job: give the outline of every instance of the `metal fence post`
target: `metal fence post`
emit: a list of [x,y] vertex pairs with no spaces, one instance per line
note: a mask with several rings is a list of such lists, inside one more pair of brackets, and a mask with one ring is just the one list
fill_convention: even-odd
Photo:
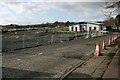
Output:
[[25,48],[25,34],[23,34],[23,48]]
[[51,40],[51,45],[53,43],[53,39],[54,35],[52,33]]
[[62,39],[62,32],[61,35],[61,42],[60,40],[61,44],[63,42]]
[[69,32],[68,34],[68,42],[69,40]]
[[77,33],[75,33],[75,39],[77,39]]
[[37,36],[36,40],[37,38],[37,45],[39,45],[39,34],[38,36],[39,32],[37,32],[36,38]]

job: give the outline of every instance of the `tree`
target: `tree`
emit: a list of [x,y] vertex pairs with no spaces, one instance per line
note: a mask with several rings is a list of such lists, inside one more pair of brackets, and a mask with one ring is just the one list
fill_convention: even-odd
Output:
[[120,26],[120,12],[119,14],[120,6],[120,1],[115,1],[117,2],[106,2],[106,6],[107,4],[106,9],[113,9],[114,7],[114,10],[109,12],[108,18],[109,20],[112,14],[113,13],[117,11],[118,13],[118,14],[115,19],[115,23],[117,27],[117,30]]
[[66,23],[66,26],[69,26],[70,24],[70,22],[68,20]]
[[[110,18],[112,14],[118,12],[118,16],[120,13],[119,14],[120,6],[120,1],[117,1],[113,2],[105,2],[106,8],[105,6],[106,10],[105,13],[107,13],[108,17]],[[105,14],[105,15],[106,15],[107,14]]]
[[120,14],[116,16],[115,21],[116,24],[119,29],[120,25]]
[[120,1],[115,1],[117,2],[106,2],[107,6],[106,8],[114,8],[119,9],[120,7]]
[[115,28],[116,27],[115,23],[115,19],[111,17],[110,19],[104,21],[104,23],[106,26],[110,26]]

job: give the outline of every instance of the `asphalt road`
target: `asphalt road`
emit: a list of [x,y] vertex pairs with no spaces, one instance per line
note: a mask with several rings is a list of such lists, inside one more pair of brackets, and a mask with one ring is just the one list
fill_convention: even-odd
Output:
[[105,36],[99,37],[86,39],[81,37],[76,40],[71,41],[67,42],[59,43],[48,45],[41,46],[33,48],[24,49],[20,50],[16,50],[7,52],[3,52],[3,58],[2,56],[3,65],[2,63],[3,69],[3,78],[59,78],[66,69],[68,69],[74,65],[80,62],[82,57],[89,54],[94,53],[95,49],[95,44],[98,40],[99,41],[102,43],[103,40],[106,40],[108,43],[108,39],[112,37],[114,35],[107,35]]

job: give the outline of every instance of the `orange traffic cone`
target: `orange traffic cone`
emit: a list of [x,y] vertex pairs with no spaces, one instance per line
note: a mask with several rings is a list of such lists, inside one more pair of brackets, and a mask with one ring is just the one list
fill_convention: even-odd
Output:
[[111,43],[114,44],[114,37],[112,37]]
[[116,43],[117,37],[115,35],[114,40],[115,45]]
[[100,42],[97,42],[96,45],[95,55],[99,56],[101,54],[100,47]]
[[118,37],[117,35],[115,39],[119,38]]
[[119,35],[116,35],[116,37],[117,39]]
[[112,43],[115,44],[115,37],[112,37]]
[[111,40],[109,38],[108,46],[112,45],[111,44]]
[[103,42],[102,49],[106,49],[105,41],[103,39]]
[[118,39],[120,37],[119,33],[117,36]]
[[114,43],[114,37],[112,37],[112,43]]

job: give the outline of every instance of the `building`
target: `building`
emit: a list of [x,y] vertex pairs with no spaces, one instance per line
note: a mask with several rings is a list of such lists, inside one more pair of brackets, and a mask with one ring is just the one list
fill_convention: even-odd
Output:
[[100,31],[104,29],[106,27],[99,23],[93,23],[85,22],[81,22],[78,24],[69,26],[69,29],[70,31],[83,32],[96,31]]
[[69,31],[73,31],[80,32],[81,31],[80,27],[81,28],[80,24],[75,24],[77,25],[73,25],[69,26]]

